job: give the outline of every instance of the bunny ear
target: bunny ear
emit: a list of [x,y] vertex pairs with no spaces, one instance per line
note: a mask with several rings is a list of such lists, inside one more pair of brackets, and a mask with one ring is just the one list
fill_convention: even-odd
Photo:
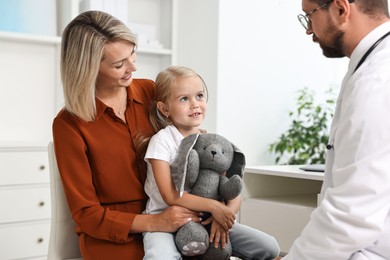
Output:
[[232,144],[234,152],[234,157],[231,165],[226,174],[227,177],[229,178],[236,174],[237,175],[239,175],[242,179],[244,171],[244,170],[246,163],[245,155],[233,144]]
[[180,194],[180,198],[183,195],[184,191],[187,172],[188,159],[190,152],[193,148],[197,141],[200,134],[194,134],[189,136],[188,136],[182,140],[179,147],[174,160],[171,165],[171,173],[172,177],[176,190],[178,190]]

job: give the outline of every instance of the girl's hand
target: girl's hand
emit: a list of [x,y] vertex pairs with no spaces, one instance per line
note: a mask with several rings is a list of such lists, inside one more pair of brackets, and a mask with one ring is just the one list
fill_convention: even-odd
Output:
[[225,231],[229,231],[232,227],[235,221],[236,216],[232,209],[220,202],[217,202],[211,213],[214,219],[223,227]]
[[201,222],[201,224],[206,225],[211,223],[211,227],[209,236],[210,238],[210,243],[216,248],[218,248],[220,243],[221,243],[221,248],[225,248],[225,247],[229,240],[229,232],[224,229],[212,216],[205,221]]

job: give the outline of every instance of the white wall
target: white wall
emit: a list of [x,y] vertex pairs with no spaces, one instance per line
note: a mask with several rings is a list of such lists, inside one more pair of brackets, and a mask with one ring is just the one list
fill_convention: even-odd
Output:
[[[183,19],[178,23],[184,23],[187,31],[191,31],[191,35],[186,35],[186,42],[191,42],[191,48],[186,48],[196,57],[189,57],[179,53],[179,63],[195,67],[205,78],[210,88],[214,88],[211,93],[209,105],[209,110],[215,110],[215,116],[210,121],[206,121],[205,126],[210,131],[215,131],[227,137],[243,150],[246,155],[248,165],[263,164],[274,164],[273,158],[267,151],[268,145],[276,140],[281,133],[286,130],[289,124],[288,112],[293,108],[297,90],[305,86],[316,90],[318,96],[323,95],[324,91],[332,85],[338,88],[340,84],[347,65],[347,59],[335,60],[324,58],[318,44],[313,43],[310,37],[306,35],[305,31],[296,18],[297,14],[301,12],[301,1],[280,0],[270,1],[246,0],[187,0],[178,3],[182,5],[191,5],[190,2],[196,2],[199,8],[193,9],[192,22]],[[210,56],[215,50],[217,55],[217,61],[213,61]],[[197,28],[203,32],[197,34],[191,27]],[[210,33],[211,28],[217,31],[217,35]],[[218,22],[213,21],[217,18]]]
[[219,44],[218,40],[219,18],[219,0],[186,0],[184,1],[178,0],[177,23],[174,28],[177,32],[177,49],[175,53],[175,59],[177,64],[191,67],[201,75],[207,84],[209,93],[208,110],[206,118],[203,127],[209,132],[216,132],[216,125],[218,106],[217,108],[218,70],[218,50]]

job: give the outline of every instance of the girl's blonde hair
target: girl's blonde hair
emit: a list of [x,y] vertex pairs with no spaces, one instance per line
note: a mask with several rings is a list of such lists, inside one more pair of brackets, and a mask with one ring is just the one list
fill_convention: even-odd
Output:
[[177,78],[193,77],[197,77],[201,80],[205,93],[206,99],[207,101],[208,94],[207,87],[202,77],[197,73],[193,70],[187,67],[181,66],[172,66],[160,72],[157,76],[155,81],[156,87],[155,96],[153,104],[150,115],[150,121],[155,131],[157,132],[161,129],[173,123],[171,121],[168,117],[163,116],[159,111],[157,107],[157,103],[160,102],[166,103],[170,96],[172,92],[172,88],[174,85]]
[[62,35],[61,54],[61,77],[63,85],[65,103],[65,107],[69,112],[86,121],[94,121],[96,114],[96,104],[95,99],[96,81],[98,74],[101,61],[104,59],[104,48],[107,43],[119,41],[127,41],[135,45],[137,44],[135,35],[119,20],[107,13],[99,11],[88,11],[79,15],[70,22],[64,30]]

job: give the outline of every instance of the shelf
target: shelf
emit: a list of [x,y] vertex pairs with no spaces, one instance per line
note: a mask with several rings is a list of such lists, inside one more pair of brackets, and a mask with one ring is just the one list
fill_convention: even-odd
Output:
[[265,202],[276,203],[294,206],[299,206],[306,207],[312,209],[314,209],[317,205],[317,194],[300,194],[296,195],[290,195],[276,196],[272,196],[256,198],[246,198],[243,200],[250,201],[255,201],[259,202],[260,201]]
[[317,194],[321,191],[322,181],[315,178],[314,179],[309,175],[304,177],[308,178],[297,177],[296,173],[279,173],[281,172],[272,173],[264,171],[259,171],[257,172],[252,169],[248,171],[246,168],[244,176],[244,184],[245,188],[243,193],[244,197],[257,198],[280,196],[299,196],[305,194]]
[[50,36],[43,36],[31,34],[20,33],[10,32],[0,31],[0,40],[3,41],[15,41],[29,43],[35,43],[52,45],[56,45],[61,43],[61,39],[60,37]]
[[303,166],[304,165],[269,165],[267,166],[250,166],[245,168],[245,172],[249,172],[253,174],[258,174],[284,177],[295,178],[310,180],[315,180],[322,181],[324,176],[324,172],[315,172],[300,170],[299,168]]
[[148,54],[159,55],[164,56],[165,55],[167,56],[172,55],[172,50],[163,48],[154,48],[140,47],[142,48],[138,48],[136,52],[142,54]]
[[47,151],[47,146],[43,145],[38,142],[8,142],[0,141],[0,152],[12,152],[31,151]]
[[[41,36],[36,36],[38,35],[20,33],[0,31],[0,40],[3,41],[14,41],[26,43],[30,43],[47,44],[52,45],[50,44],[59,45],[61,42],[61,37]],[[162,48],[142,47],[137,49],[137,53],[144,54],[156,55],[161,56],[167,56],[172,55],[172,50],[170,49]]]

